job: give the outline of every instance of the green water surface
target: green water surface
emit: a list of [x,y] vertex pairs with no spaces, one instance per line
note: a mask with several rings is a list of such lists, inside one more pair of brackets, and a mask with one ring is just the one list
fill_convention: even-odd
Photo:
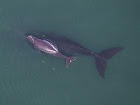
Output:
[[[140,105],[140,46],[140,1],[136,0],[21,0],[4,0],[6,1],[1,0],[0,3],[0,105]],[[70,68],[66,69],[64,60],[37,52],[28,45],[25,37],[25,33],[34,31],[43,32],[52,32],[61,34],[70,38],[78,42],[88,48],[96,52],[99,52],[105,49],[118,46],[126,48],[108,61],[105,76],[105,80],[100,77],[97,72],[94,58],[83,56],[78,56],[78,59],[72,63]]]

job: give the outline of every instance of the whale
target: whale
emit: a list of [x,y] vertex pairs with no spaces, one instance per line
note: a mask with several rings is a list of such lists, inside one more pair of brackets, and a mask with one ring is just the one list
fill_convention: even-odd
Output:
[[57,47],[58,46],[56,46],[50,42],[46,40],[42,40],[35,37],[31,35],[27,36],[27,38],[33,45],[35,49],[43,52],[47,54],[51,54],[50,55],[65,59],[66,61],[66,67],[67,69],[72,61],[73,63],[74,59],[75,61],[77,57],[72,56],[70,57],[67,56],[62,54],[63,53],[60,53]]
[[69,68],[70,64],[77,59],[77,57],[79,54],[88,56],[96,58],[95,59],[96,67],[98,72],[101,77],[105,79],[105,73],[107,66],[107,60],[111,58],[123,49],[125,48],[121,47],[113,47],[109,49],[104,50],[98,53],[95,52],[86,48],[80,44],[74,41],[69,38],[63,36],[59,36],[53,35],[44,34],[40,33],[42,34],[30,34],[27,36],[27,40],[28,38],[29,42],[31,42],[35,49],[36,49],[50,55],[65,59],[66,61],[66,68]]

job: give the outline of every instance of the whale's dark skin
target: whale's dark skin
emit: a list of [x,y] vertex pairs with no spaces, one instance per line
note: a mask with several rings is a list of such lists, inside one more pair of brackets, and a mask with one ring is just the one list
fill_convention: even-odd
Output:
[[57,46],[58,49],[60,53],[68,57],[72,57],[77,55],[78,54],[86,55],[87,56],[91,56],[95,58],[96,60],[96,66],[100,76],[103,78],[104,78],[104,75],[106,67],[106,60],[109,59],[121,50],[124,48],[120,47],[114,47],[110,49],[108,49],[99,53],[96,53],[84,47],[78,43],[63,36],[50,35],[39,33],[41,34],[31,34],[34,36],[39,39],[48,41],[52,43],[53,45]]
[[43,38],[50,41],[51,41],[51,42],[56,44],[60,52],[67,56],[73,56],[77,54],[80,54],[89,55],[87,56],[92,55],[96,53],[93,53],[93,52],[89,50],[77,43],[63,36],[59,37],[50,36],[46,36],[46,37]]

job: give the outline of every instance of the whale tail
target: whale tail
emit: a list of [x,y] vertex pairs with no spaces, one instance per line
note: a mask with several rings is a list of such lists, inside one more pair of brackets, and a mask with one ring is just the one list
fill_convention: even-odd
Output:
[[115,48],[108,49],[103,51],[99,53],[98,52],[96,56],[94,53],[94,56],[96,60],[96,67],[98,71],[100,76],[103,78],[105,78],[104,73],[105,75],[106,63],[107,65],[106,60],[109,59],[121,50],[124,48],[118,47],[113,47]]
[[66,59],[66,68],[69,68],[70,64],[78,58],[76,57],[70,57]]

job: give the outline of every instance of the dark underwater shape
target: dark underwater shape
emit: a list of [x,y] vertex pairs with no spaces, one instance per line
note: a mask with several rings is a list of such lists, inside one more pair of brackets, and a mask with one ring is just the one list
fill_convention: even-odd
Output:
[[73,57],[77,55],[77,54],[81,54],[94,57],[96,60],[96,66],[100,76],[103,78],[105,78],[106,62],[107,59],[109,59],[121,50],[124,48],[120,47],[116,47],[105,50],[99,53],[96,53],[88,49],[73,41],[67,38],[62,36],[58,36],[45,34],[39,33],[41,34],[37,33],[39,34],[27,34],[30,35],[35,36],[37,38],[43,40],[45,40],[51,43],[55,46],[57,47],[59,52],[67,57]]

